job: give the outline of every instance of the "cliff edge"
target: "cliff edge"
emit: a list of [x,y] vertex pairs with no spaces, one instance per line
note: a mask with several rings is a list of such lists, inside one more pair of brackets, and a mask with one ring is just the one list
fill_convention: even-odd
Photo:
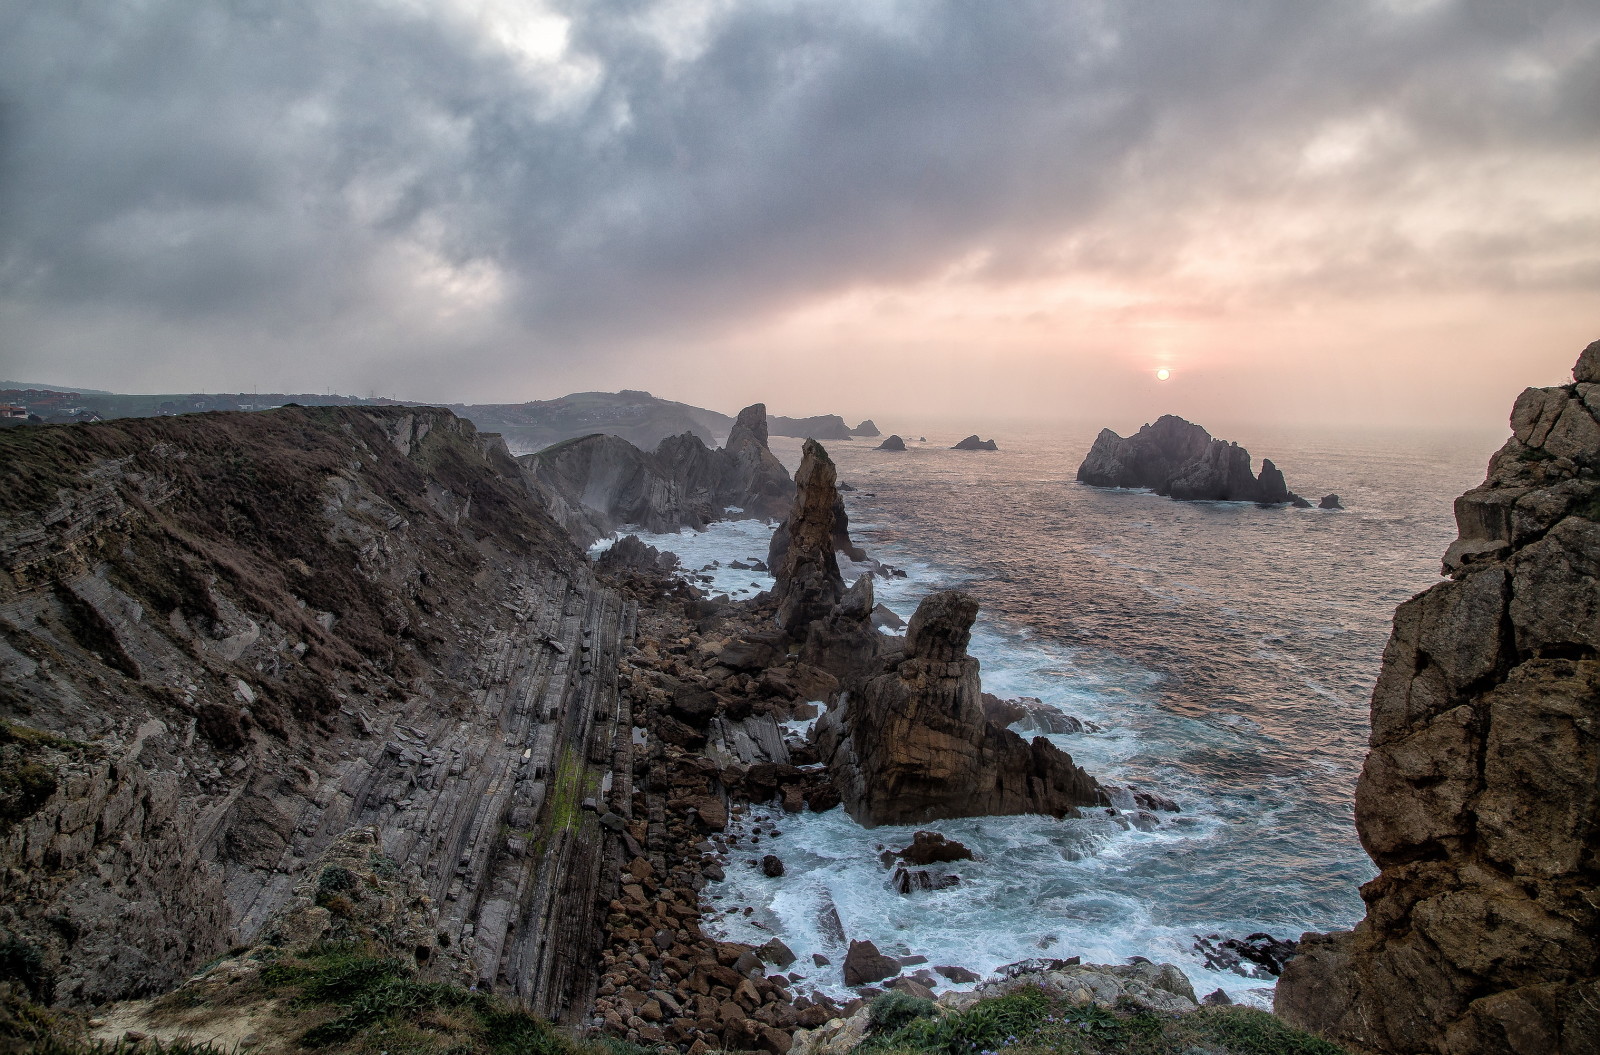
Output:
[[1512,411],[1513,436],[1491,460],[1487,480],[1455,502],[1460,538],[1447,549],[1444,571],[1452,577],[1399,607],[1373,699],[1370,750],[1356,793],[1356,819],[1362,842],[1382,873],[1362,889],[1368,915],[1351,932],[1307,935],[1277,987],[1276,1011],[1287,1020],[1362,1052],[1578,1054],[1600,1050],[1600,524],[1600,341],[1583,351],[1570,386],[1525,390]]

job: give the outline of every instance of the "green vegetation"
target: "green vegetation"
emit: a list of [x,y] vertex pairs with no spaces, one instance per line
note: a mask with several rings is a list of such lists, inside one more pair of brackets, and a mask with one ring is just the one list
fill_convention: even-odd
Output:
[[864,1055],[1130,1055],[1186,1055],[1197,1050],[1213,1055],[1345,1055],[1338,1046],[1294,1029],[1264,1011],[1239,1007],[1203,1008],[1187,1014],[1161,1014],[1133,1007],[1106,1009],[1093,1004],[1079,1005],[1055,998],[1038,988],[1024,988],[1000,997],[984,1000],[964,1011],[933,1015],[932,1003],[894,993],[879,997],[868,1010],[871,1029],[867,1040],[856,1050]]
[[488,994],[445,983],[422,981],[403,961],[373,955],[358,945],[325,945],[298,956],[285,956],[264,968],[260,980],[272,997],[287,998],[289,1007],[303,1016],[307,1026],[298,1039],[301,1046],[330,1053],[387,1052],[392,1055],[641,1055],[645,1050],[629,1045],[578,1042],[543,1021]]
[[[549,801],[545,831],[548,837],[575,830],[581,822],[581,803],[585,789],[585,768],[574,748],[569,744],[563,750],[549,789]],[[548,840],[543,839],[539,842],[541,850]]]
[[24,1049],[31,1055],[236,1055],[227,1049],[207,1043],[198,1044],[186,1041],[163,1043],[156,1041],[132,1042],[119,1040],[115,1042],[70,1040],[62,1038],[48,1037],[34,1042]]

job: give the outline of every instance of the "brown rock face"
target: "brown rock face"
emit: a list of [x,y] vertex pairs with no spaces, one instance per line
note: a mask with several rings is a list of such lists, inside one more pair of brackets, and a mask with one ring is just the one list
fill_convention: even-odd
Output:
[[1102,804],[1106,801],[1096,781],[1042,737],[1029,742],[987,719],[981,700],[978,661],[965,654],[978,604],[965,593],[950,591],[925,597],[911,621],[903,651],[889,654],[882,672],[819,721],[818,742],[822,757],[828,760],[850,815],[864,825],[913,823],[949,817],[1038,813],[1060,816],[1074,815],[1078,806]]
[[1368,915],[1352,932],[1308,936],[1277,987],[1277,1012],[1299,1027],[1316,1030],[1358,1051],[1450,1053],[1600,1052],[1600,660],[1600,439],[1597,341],[1580,359],[1572,386],[1524,391],[1512,413],[1513,438],[1492,458],[1488,480],[1455,503],[1461,536],[1445,556],[1451,579],[1399,607],[1373,700],[1371,749],[1357,790],[1356,816],[1363,843],[1383,873],[1363,889]]
[[795,477],[795,496],[792,511],[779,532],[785,540],[780,552],[776,533],[769,562],[775,577],[774,597],[777,607],[776,622],[792,636],[801,637],[812,622],[827,615],[846,592],[835,554],[834,538],[835,508],[839,501],[836,468],[823,446],[814,440],[805,441],[802,461]]

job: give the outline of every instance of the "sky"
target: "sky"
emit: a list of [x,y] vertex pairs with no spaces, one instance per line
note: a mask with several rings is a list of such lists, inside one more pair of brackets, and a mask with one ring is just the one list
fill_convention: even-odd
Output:
[[1600,336],[1600,3],[1485,0],[1004,0],[75,0],[0,0],[0,378],[123,391],[333,391],[445,402],[515,402],[588,389],[636,388],[725,411],[762,399],[778,413],[1093,420],[1126,427],[1171,410],[1201,420],[1445,426],[1502,422],[1517,390],[1564,380],[1580,349]]

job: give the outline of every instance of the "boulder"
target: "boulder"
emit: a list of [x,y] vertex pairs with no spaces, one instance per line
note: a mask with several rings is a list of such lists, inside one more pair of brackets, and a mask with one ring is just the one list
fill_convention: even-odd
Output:
[[899,975],[901,965],[894,959],[881,953],[872,941],[851,941],[848,950],[843,967],[843,978],[845,986],[856,987]]
[[914,834],[913,844],[897,852],[897,856],[908,865],[916,866],[974,859],[971,850],[958,841],[948,840],[939,832],[919,831]]
[[785,873],[785,868],[781,859],[777,855],[767,854],[761,860],[761,868],[764,875],[769,878],[775,878],[782,877]]
[[981,981],[981,975],[959,966],[942,965],[934,967],[934,972],[955,984],[966,984]]
[[902,452],[907,449],[904,440],[898,435],[892,434],[876,447],[877,450],[888,451]]
[[1595,862],[1600,859],[1600,674],[1600,523],[1600,424],[1593,413],[1600,382],[1600,341],[1579,357],[1572,386],[1526,390],[1512,408],[1512,437],[1491,460],[1486,482],[1456,500],[1459,537],[1447,553],[1445,571],[1453,577],[1399,606],[1372,698],[1370,748],[1355,794],[1357,832],[1381,874],[1362,889],[1368,914],[1352,931],[1305,935],[1276,987],[1275,1011],[1291,1023],[1357,1050],[1481,1055],[1511,1051],[1600,1052],[1600,906],[1595,899]]
[[882,629],[900,630],[906,628],[906,621],[884,604],[875,604],[871,614],[871,622],[874,627]]
[[1041,737],[1029,742],[986,718],[980,697],[978,661],[965,654],[978,604],[963,592],[949,591],[925,597],[911,621],[903,649],[885,654],[879,673],[821,717],[815,731],[819,754],[828,763],[849,814],[864,825],[917,823],[941,818],[1028,813],[1075,817],[1079,806],[1109,804],[1099,785],[1064,753]]
[[1236,444],[1213,438],[1204,428],[1174,415],[1164,415],[1153,424],[1146,424],[1135,435],[1125,438],[1107,428],[1102,430],[1077,471],[1077,480],[1091,486],[1146,489],[1180,500],[1248,501],[1267,504],[1310,505],[1288,488],[1281,472],[1270,460],[1264,460],[1260,478],[1252,473],[1249,452]]
[[983,450],[992,451],[998,451],[997,443],[992,439],[982,440],[975,434],[960,441],[951,448],[952,450],[975,451]]

